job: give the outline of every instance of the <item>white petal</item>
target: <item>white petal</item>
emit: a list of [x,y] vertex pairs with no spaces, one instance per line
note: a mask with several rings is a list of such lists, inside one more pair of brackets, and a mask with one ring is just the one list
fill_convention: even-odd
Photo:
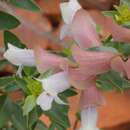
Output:
[[43,92],[37,99],[37,105],[38,105],[45,111],[50,110],[52,106],[52,103],[54,99],[55,98],[49,95],[45,92]]
[[97,126],[96,128],[97,120],[97,111],[95,107],[88,107],[88,108],[81,111],[81,126],[80,130],[98,130]]
[[57,96],[56,96],[54,100],[56,101],[54,102],[58,102],[56,103],[66,105],[68,104],[63,101]]
[[61,11],[64,22],[67,24],[71,23],[76,12],[80,9],[81,9],[81,7],[77,0],[71,0],[68,2],[64,2],[60,4]]
[[69,88],[70,86],[68,75],[68,73],[66,72],[61,72],[57,73],[48,77],[48,78],[42,80],[42,84],[45,91],[51,95],[56,96],[57,94],[62,92]]
[[24,66],[20,65],[16,73],[16,75],[18,75],[21,79],[22,77],[22,73],[23,67]]
[[8,44],[8,49],[4,54],[4,58],[6,59],[13,64],[19,66],[20,65],[31,66],[35,66],[35,59],[33,50],[29,49],[24,49],[18,48],[10,44]]
[[69,25],[66,24],[61,27],[60,36],[60,40],[63,40],[66,36],[70,36],[71,34],[70,28]]

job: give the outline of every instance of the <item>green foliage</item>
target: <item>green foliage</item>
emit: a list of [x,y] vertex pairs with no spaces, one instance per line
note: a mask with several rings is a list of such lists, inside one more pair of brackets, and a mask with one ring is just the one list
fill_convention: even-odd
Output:
[[51,69],[46,71],[42,74],[41,73],[39,77],[37,78],[42,79],[43,79],[48,77],[52,75],[53,74],[53,70]]
[[115,48],[122,56],[127,58],[128,57],[130,56],[130,50],[129,52],[130,48],[130,44],[126,43],[118,42],[113,40],[111,36],[108,37],[108,38],[103,41],[104,46],[109,47]]
[[69,107],[66,105],[60,105],[54,102],[53,101],[52,109],[48,111],[45,111],[44,114],[48,116],[50,118],[51,122],[52,123],[50,127],[54,126],[52,127],[54,128],[50,128],[51,130],[55,130],[55,128],[61,128],[61,130],[65,130],[70,127],[70,125],[68,117],[68,113]]
[[9,43],[19,48],[25,48],[25,46],[16,35],[9,31],[4,31],[4,43],[7,50],[8,46],[8,42]]
[[9,2],[15,6],[19,8],[23,8],[31,11],[40,11],[40,9],[36,3],[35,4],[34,0],[10,0]]
[[41,94],[43,90],[41,82],[40,82],[29,77],[25,77],[24,80],[26,81],[27,85],[26,86],[30,93],[31,94],[37,97],[38,96],[40,95],[38,94]]
[[[69,129],[70,125],[68,117],[69,106],[67,105],[62,105],[58,104],[55,102],[53,102],[52,109],[48,111],[43,112],[40,107],[36,105],[36,100],[39,95],[44,91],[41,82],[40,82],[36,80],[37,78],[41,79],[46,78],[54,73],[54,71],[53,70],[49,70],[42,74],[39,74],[36,68],[37,67],[28,67],[24,66],[23,69],[21,78],[13,74],[9,76],[4,77],[0,77],[0,129],[5,130],[53,130],[57,129],[60,130],[64,130]],[[26,47],[19,38],[15,34],[8,30],[18,27],[20,23],[15,17],[9,14],[2,11],[0,11],[0,30],[4,31],[4,37],[5,49],[9,49],[8,48],[7,44],[9,43],[19,48],[24,48]],[[23,8],[32,11],[40,11],[40,9],[33,0],[11,0],[7,2],[19,8]],[[76,95],[78,93],[76,93],[74,88],[71,88],[60,94],[58,96],[66,102],[68,98]],[[49,128],[42,122],[38,120],[43,113],[49,117],[51,122],[51,124]],[[17,92],[18,91],[22,92],[22,96],[20,100],[13,101],[10,96],[11,93]],[[67,49],[64,49],[61,55],[68,58],[72,56],[70,48],[65,48]],[[0,60],[0,70],[2,70],[8,62],[8,61],[4,60]],[[12,65],[12,66],[16,68],[16,67]]]
[[11,100],[7,95],[2,95],[4,96],[0,96],[0,107],[1,105],[0,110],[0,128],[3,128],[9,130],[7,129],[23,130],[34,130],[36,128],[36,124],[39,123],[39,119],[38,121],[40,114],[41,116],[41,110],[39,108],[35,107],[28,115],[29,116],[24,116],[22,113],[22,107],[18,104],[17,104],[12,101]]
[[0,30],[6,30],[15,28],[20,25],[20,23],[18,19],[17,19],[13,16],[5,12],[1,11],[0,12]]
[[33,110],[33,109],[36,105],[36,97],[34,95],[30,95],[26,97],[25,102],[23,108],[23,115],[28,115],[29,112]]
[[104,11],[103,14],[106,16],[112,17],[118,24],[128,28],[130,28],[130,2],[127,2],[130,0],[123,0],[119,6],[115,6],[115,10],[108,11]]
[[119,6],[115,6],[116,10],[117,10],[117,14],[115,15],[115,19],[119,24],[124,25],[130,22],[130,10],[129,6],[125,3],[124,3]]
[[36,69],[36,67],[30,67],[24,66],[23,71],[25,75],[26,76],[33,77],[38,75],[38,73]]
[[2,95],[1,97],[0,95],[0,128],[2,128],[6,123],[9,119],[8,113],[6,111],[6,107],[7,103],[6,99],[7,101],[6,96]]
[[107,72],[103,74],[101,74],[101,75],[97,77],[96,82],[97,87],[101,89],[102,90],[106,91],[110,91],[114,89],[119,90],[122,92],[123,91],[126,89],[130,88],[130,81],[127,80],[117,72],[111,71]]
[[37,128],[40,130],[48,130],[47,126],[42,122],[40,120],[37,124]]

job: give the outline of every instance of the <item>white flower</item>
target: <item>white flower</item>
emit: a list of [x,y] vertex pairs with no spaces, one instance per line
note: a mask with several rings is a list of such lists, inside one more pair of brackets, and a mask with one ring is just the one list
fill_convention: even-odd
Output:
[[17,66],[22,66],[20,65],[29,66],[35,66],[35,59],[33,50],[29,49],[23,49],[16,47],[9,43],[8,45],[8,49],[7,50],[4,54],[4,58],[6,59],[13,64]]
[[81,126],[80,130],[99,130],[96,125],[97,123],[97,114],[98,116],[97,112],[96,107],[89,107],[87,108],[82,110],[81,113]]
[[49,76],[49,77],[42,80],[37,79],[40,81],[41,81],[42,85],[44,90],[37,99],[37,104],[40,105],[41,108],[45,111],[50,110],[48,109],[52,109],[51,108],[53,101],[55,101],[60,104],[65,104],[58,96],[58,94],[66,90],[70,87],[70,85],[67,72],[60,72],[55,74],[51,76]]
[[60,4],[61,11],[63,19],[66,24],[70,24],[71,23],[76,12],[80,9],[81,9],[81,7],[77,0],[71,0],[68,2],[64,2]]

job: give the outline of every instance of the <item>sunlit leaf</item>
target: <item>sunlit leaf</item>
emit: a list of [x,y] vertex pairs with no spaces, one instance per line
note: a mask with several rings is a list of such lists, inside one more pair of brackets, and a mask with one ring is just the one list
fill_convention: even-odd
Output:
[[27,96],[25,100],[25,102],[23,108],[23,115],[28,115],[29,113],[30,112],[31,112],[36,105],[36,97],[33,95],[29,95],[31,96]]

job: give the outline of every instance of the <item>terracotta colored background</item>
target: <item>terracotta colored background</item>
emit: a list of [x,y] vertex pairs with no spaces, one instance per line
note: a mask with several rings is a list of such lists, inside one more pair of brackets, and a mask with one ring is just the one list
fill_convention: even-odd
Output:
[[[36,0],[44,11],[42,14],[34,13],[20,9],[16,9],[14,10],[16,14],[17,15],[21,17],[22,19],[26,24],[24,24],[17,29],[13,30],[12,31],[16,33],[20,38],[24,42],[30,47],[34,44],[41,44],[43,48],[50,49],[61,49],[61,45],[57,44],[61,42],[59,40],[54,38],[55,37],[59,38],[58,37],[60,28],[62,24],[59,8],[59,6],[60,0]],[[104,128],[104,130],[130,130],[130,92],[126,92],[122,94],[118,92],[112,92],[110,93],[104,93],[104,95],[106,99],[106,105],[102,107],[99,108],[99,116],[98,125],[100,128]],[[110,23],[101,15],[100,10],[102,10],[111,9],[113,4],[118,4],[118,0],[80,0],[81,3],[85,9],[89,9],[89,11],[94,19],[95,19],[97,23],[103,25],[102,37],[112,33],[115,37],[118,32],[117,28],[113,29],[115,28],[109,29]],[[72,126],[71,130],[73,129],[75,123],[75,114],[78,109],[78,102],[80,94],[79,95],[75,97],[70,99],[70,103],[71,107],[69,114]],[[7,66],[4,71],[5,72],[0,72],[0,75],[4,74],[8,72],[10,73],[11,71],[11,67]],[[49,121],[44,115],[40,119],[44,120],[48,125]],[[0,31],[0,39],[1,47],[3,44],[2,33]],[[18,98],[20,94],[14,94],[14,96],[12,97]],[[123,37],[121,40],[125,40],[130,41],[129,38],[127,39]],[[1,56],[0,56],[1,59],[3,57]],[[80,124],[78,123],[77,127]],[[105,24],[108,23],[107,25]]]

